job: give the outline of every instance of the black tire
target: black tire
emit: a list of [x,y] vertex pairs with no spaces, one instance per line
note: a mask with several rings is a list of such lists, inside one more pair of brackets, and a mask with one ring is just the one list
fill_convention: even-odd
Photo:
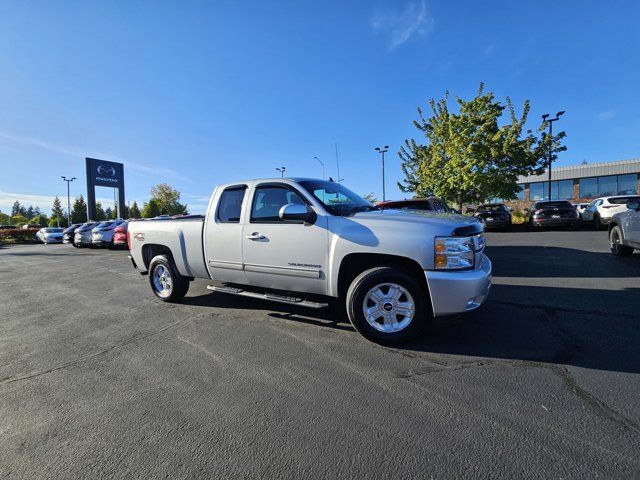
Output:
[[[419,335],[432,319],[432,315],[429,300],[424,289],[413,277],[396,268],[388,267],[377,267],[363,272],[353,280],[346,294],[346,308],[348,317],[354,328],[366,338],[374,342],[385,345],[395,345],[407,342]],[[369,322],[365,316],[365,302],[369,297],[369,292],[378,287],[384,290],[389,284],[402,287],[398,290],[410,293],[411,299],[404,293],[393,303],[398,304],[402,303],[406,305],[412,299],[413,307],[413,315],[407,324],[397,331],[384,332],[375,328]],[[397,322],[399,328],[406,319],[400,313],[393,315],[394,309],[388,315],[398,320],[398,316],[404,319]],[[386,312],[386,306],[393,301],[386,301],[379,311],[384,315],[383,308]],[[383,323],[372,321],[378,324],[380,328],[384,328]],[[386,291],[391,294],[391,289]]]
[[[189,279],[180,275],[172,261],[166,255],[157,255],[151,261],[149,267],[149,281],[152,291],[160,300],[171,303],[177,302],[185,296],[189,288]],[[161,274],[164,280],[157,277]]]
[[620,227],[616,225],[611,230],[609,233],[610,244],[610,248],[613,255],[618,256],[627,257],[633,255],[634,248],[621,244],[622,238],[622,233]]

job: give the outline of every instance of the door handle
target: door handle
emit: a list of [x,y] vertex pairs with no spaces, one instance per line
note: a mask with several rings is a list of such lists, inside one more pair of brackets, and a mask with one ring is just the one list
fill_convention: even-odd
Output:
[[264,235],[260,235],[259,232],[254,232],[250,235],[246,235],[246,238],[250,240],[264,240],[266,237]]

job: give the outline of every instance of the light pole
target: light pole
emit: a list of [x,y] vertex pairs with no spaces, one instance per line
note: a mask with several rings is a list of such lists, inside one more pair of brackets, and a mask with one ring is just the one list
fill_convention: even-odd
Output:
[[315,158],[322,166],[322,178],[324,181],[325,176],[324,167],[325,169],[324,163],[316,156],[314,156],[314,160]]
[[376,151],[381,154],[382,164],[382,191],[383,203],[386,199],[385,190],[385,169],[384,156],[385,154],[388,150],[389,146],[385,145],[383,148],[379,147],[374,148]]
[[71,179],[67,179],[64,175],[60,177],[67,183],[68,210],[67,214],[68,222],[67,228],[71,225],[70,210],[70,183],[76,179],[76,177],[72,177]]
[[285,177],[284,176],[284,175],[286,168],[287,167],[283,166],[275,169],[281,173],[281,178]]
[[548,157],[548,196],[547,200],[551,200],[551,180],[552,158],[553,139],[552,132],[552,128],[553,122],[559,120],[559,117],[565,113],[565,111],[560,111],[556,113],[555,118],[548,118],[551,114],[546,114],[542,115],[543,123],[548,123],[549,127],[549,137],[550,139]]

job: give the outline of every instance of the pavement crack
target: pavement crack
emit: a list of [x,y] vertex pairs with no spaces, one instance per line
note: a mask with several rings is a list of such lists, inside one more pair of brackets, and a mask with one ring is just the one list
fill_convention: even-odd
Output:
[[[583,315],[596,314],[594,315],[606,316],[611,315],[611,311],[586,310],[575,308],[571,308],[555,306],[525,304],[503,300],[491,300],[492,303],[525,309],[530,309],[543,310],[547,312],[554,312],[573,313]],[[635,319],[634,316],[617,311],[616,316],[620,318],[631,319]]]
[[134,336],[123,341],[102,349],[82,356],[74,360],[57,365],[43,370],[39,370],[25,374],[5,378],[0,380],[0,385],[3,385],[34,378],[67,368],[74,365],[79,364],[96,357],[104,355],[110,352],[139,341],[159,334],[167,330],[176,327],[188,319],[183,319],[164,326],[157,330],[143,334]]

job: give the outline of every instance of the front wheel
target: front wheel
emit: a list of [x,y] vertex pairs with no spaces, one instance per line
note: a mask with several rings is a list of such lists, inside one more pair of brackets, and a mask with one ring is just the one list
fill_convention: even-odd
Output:
[[610,241],[610,248],[613,255],[618,256],[622,256],[626,257],[632,255],[634,250],[633,248],[622,244],[622,234],[619,226],[614,226],[611,230],[609,235]]
[[173,264],[173,261],[164,255],[158,255],[152,259],[149,268],[149,280],[151,288],[154,294],[163,301],[172,303],[177,302],[185,296],[189,288],[189,280],[181,275],[179,273]]
[[427,314],[431,319],[431,310],[428,306],[425,291],[414,278],[400,270],[390,267],[378,267],[363,272],[354,279],[348,290],[346,297],[346,307],[349,319],[356,330],[366,338],[377,343],[388,345],[404,343],[416,337],[424,328],[427,323]]

